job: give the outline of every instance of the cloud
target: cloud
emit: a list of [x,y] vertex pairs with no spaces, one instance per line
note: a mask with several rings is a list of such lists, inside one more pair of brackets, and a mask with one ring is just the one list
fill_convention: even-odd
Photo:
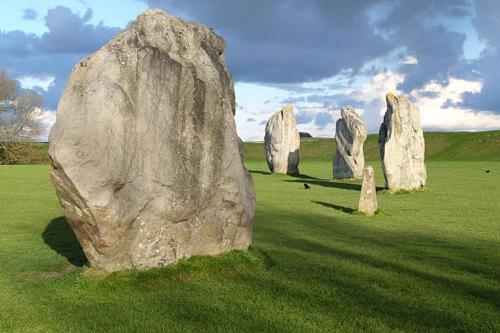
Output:
[[465,93],[462,105],[472,109],[500,113],[500,96],[498,88],[500,81],[500,33],[500,7],[497,0],[483,0],[475,2],[475,9],[476,15],[472,22],[480,38],[485,44],[485,48],[478,59],[473,60],[464,70],[474,79],[479,80],[484,84],[480,94]]
[[311,122],[314,118],[314,114],[311,113],[306,111],[299,111],[296,115],[296,119],[298,124],[305,124]]
[[48,141],[48,138],[51,127],[52,127],[56,120],[56,112],[54,111],[49,110],[45,109],[39,109],[37,113],[37,119],[41,122],[44,127],[45,130],[40,139],[42,141]]
[[324,128],[326,125],[331,124],[334,122],[333,118],[331,114],[327,112],[320,112],[316,113],[314,122],[316,126],[320,129]]
[[22,18],[26,20],[33,20],[37,19],[38,14],[37,11],[31,8],[27,8],[23,10],[23,14]]
[[[83,17],[73,13],[68,7],[58,6],[48,11],[45,20],[48,31],[41,36],[25,33],[21,31],[0,31],[0,68],[7,70],[9,74],[33,88],[37,87],[37,79],[39,88],[37,91],[43,95],[46,107],[50,109],[56,108],[66,81],[74,64],[80,59],[98,49],[115,34],[120,28],[105,27],[102,23],[95,25],[88,23],[92,16],[92,10],[87,10]],[[50,83],[39,81],[51,78]]]
[[160,7],[174,14],[193,19],[212,26],[229,41],[226,53],[230,69],[237,80],[253,82],[282,83],[313,81],[332,76],[348,68],[359,69],[366,61],[386,53],[389,44],[383,37],[376,34],[368,19],[368,8],[374,3],[382,1],[358,1],[344,2],[325,0],[308,1],[296,0],[242,0],[238,1],[228,0],[209,1],[201,0],[184,1],[168,0],[145,0],[150,7]]
[[438,130],[473,130],[500,129],[500,115],[487,112],[478,112],[471,109],[460,107],[464,94],[479,94],[482,89],[482,83],[478,81],[470,81],[453,78],[449,78],[446,84],[442,84],[435,81],[426,84],[423,88],[412,91],[411,96],[416,106],[420,109],[422,125],[425,129]]
[[68,7],[58,6],[52,9],[49,9],[45,18],[45,23],[49,31],[43,34],[37,42],[38,49],[46,53],[58,53],[87,54],[95,51],[112,38],[121,29],[117,28],[112,28],[104,26],[102,22],[97,25],[88,23],[93,13],[89,7],[82,17],[72,12]]
[[37,76],[25,75],[16,78],[20,83],[22,88],[25,89],[48,91],[48,90],[53,83],[56,77],[52,76]]
[[414,65],[418,64],[418,59],[414,56],[408,55],[404,58],[403,63],[403,64],[408,65]]

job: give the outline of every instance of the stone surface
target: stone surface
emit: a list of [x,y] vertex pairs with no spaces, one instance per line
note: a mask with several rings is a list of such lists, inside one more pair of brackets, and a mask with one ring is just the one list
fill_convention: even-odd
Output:
[[341,107],[341,118],[336,121],[336,153],[333,162],[333,176],[335,179],[358,178],[362,177],[364,166],[364,155],[363,146],[367,136],[367,127],[357,113],[353,107]]
[[376,192],[375,175],[374,170],[372,166],[367,166],[363,171],[362,180],[362,184],[360,197],[358,205],[358,211],[366,215],[370,216],[374,215],[378,208]]
[[251,177],[244,167],[241,143],[236,133],[234,117],[235,102],[232,78],[226,68],[223,52],[226,42],[207,27],[175,18],[159,10],[149,10],[97,52],[78,63],[74,68],[57,110],[57,121],[50,133],[50,154],[53,164],[52,179],[67,219],[91,264],[108,271],[130,268],[144,269],[169,264],[194,255],[215,255],[235,249],[247,249],[251,242],[251,230],[255,207],[255,195]]
[[423,134],[420,123],[420,116],[418,108],[412,105],[406,97],[402,96],[396,96],[390,93],[386,95],[387,105],[387,110],[380,128],[379,137],[379,141],[381,157],[385,180],[385,187],[393,191],[404,190],[412,190],[425,186],[426,180],[426,169],[424,161],[425,155],[425,144]]
[[292,105],[286,105],[283,109],[272,116],[267,123],[265,131],[265,152],[267,163],[271,172],[276,173],[299,174],[299,169],[298,167],[300,159],[300,138],[294,113],[294,109]]

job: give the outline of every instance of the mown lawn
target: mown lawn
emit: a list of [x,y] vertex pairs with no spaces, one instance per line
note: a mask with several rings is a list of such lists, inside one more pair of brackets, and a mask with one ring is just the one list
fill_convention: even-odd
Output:
[[[327,160],[304,160],[301,164],[301,177],[268,174],[265,162],[250,159],[247,164],[253,175],[257,193],[257,210],[254,227],[254,241],[251,251],[234,253],[216,258],[194,258],[171,267],[142,272],[130,271],[105,276],[88,268],[82,252],[64,219],[48,177],[49,166],[0,166],[0,332],[316,332],[435,332],[500,332],[500,162],[428,161],[429,181],[426,190],[405,194],[391,194],[381,190],[378,195],[381,212],[372,218],[355,214],[360,183],[330,181],[331,162]],[[379,162],[372,162],[378,172],[378,186],[383,185]],[[303,189],[304,181],[312,186],[310,190]]]

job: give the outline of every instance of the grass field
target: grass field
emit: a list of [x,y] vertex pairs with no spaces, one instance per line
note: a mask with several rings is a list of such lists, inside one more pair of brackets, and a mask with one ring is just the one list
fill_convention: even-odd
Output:
[[[480,151],[464,148],[488,134],[481,133],[479,139],[458,133],[427,141],[429,180],[426,190],[403,194],[391,194],[381,189],[378,193],[380,213],[371,218],[356,214],[360,183],[331,181],[331,140],[315,140],[304,143],[302,151],[301,176],[270,175],[261,157],[262,145],[247,144],[247,166],[252,173],[257,191],[257,208],[252,249],[248,252],[236,252],[216,258],[194,258],[171,267],[142,272],[132,271],[116,273],[106,276],[87,268],[85,258],[65,220],[48,177],[49,165],[0,166],[0,332],[284,332],[500,332],[500,132],[488,132],[494,138],[482,145]],[[371,161],[377,171],[377,186],[384,186],[379,161]],[[373,158],[370,141],[367,145],[367,155]],[[310,190],[303,189],[304,181],[312,186]],[[433,145],[443,141],[441,148]]]

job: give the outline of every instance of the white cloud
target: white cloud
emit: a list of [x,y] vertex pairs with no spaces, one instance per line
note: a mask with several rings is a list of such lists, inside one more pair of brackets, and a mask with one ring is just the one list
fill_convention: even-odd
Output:
[[404,58],[402,63],[406,65],[414,65],[418,64],[418,59],[414,56],[409,55]]
[[42,109],[38,109],[37,116],[38,120],[44,125],[45,130],[43,134],[40,139],[42,140],[40,141],[47,141],[50,130],[56,120],[56,112],[51,110]]
[[26,75],[24,76],[19,77],[15,78],[20,82],[22,88],[27,89],[33,89],[37,87],[38,87],[44,90],[44,91],[48,91],[49,88],[53,83],[56,77],[52,76],[32,76]]
[[458,103],[462,102],[463,93],[480,93],[482,87],[482,83],[478,81],[472,81],[450,78],[447,84],[439,83],[435,81],[431,81],[421,89],[418,89],[411,92],[411,96],[420,110],[422,125],[424,129],[441,130],[485,130],[500,129],[500,115],[489,112],[480,112],[470,109],[457,106]]

